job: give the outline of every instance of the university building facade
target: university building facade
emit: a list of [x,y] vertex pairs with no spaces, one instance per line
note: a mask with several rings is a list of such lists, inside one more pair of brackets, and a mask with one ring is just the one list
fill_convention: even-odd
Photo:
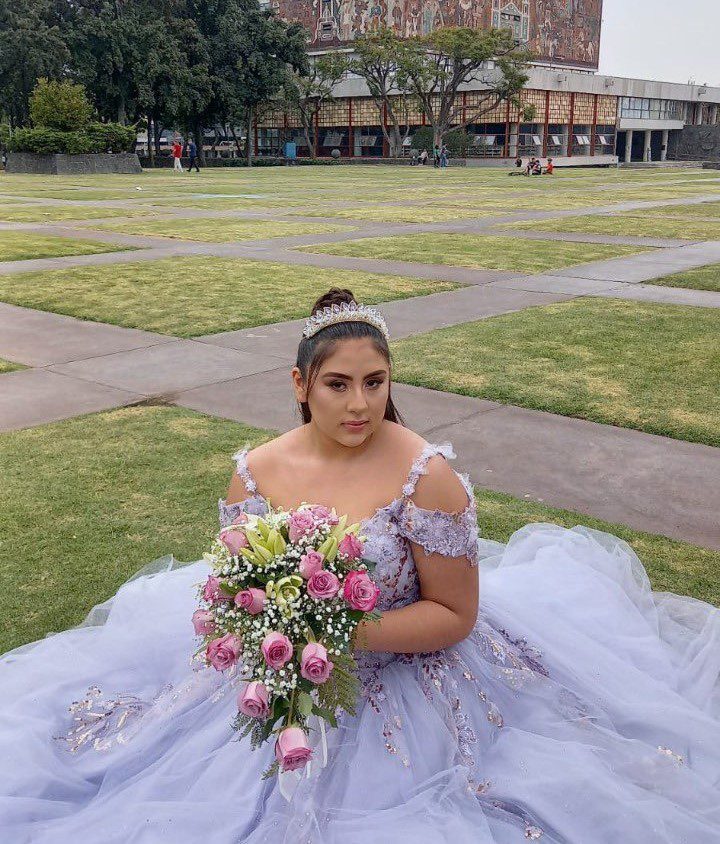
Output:
[[[308,31],[314,53],[340,49],[351,52],[353,39],[387,27],[405,37],[426,34],[441,26],[502,27],[511,29],[517,42],[527,46],[536,57],[520,103],[534,106],[532,121],[522,121],[522,109],[505,102],[481,116],[482,121],[468,126],[468,159],[481,163],[532,156],[553,157],[560,164],[610,164],[619,161],[657,161],[675,157],[683,147],[680,136],[685,127],[692,126],[699,140],[698,159],[713,146],[715,136],[720,153],[720,88],[597,75],[603,0],[375,0],[266,0],[265,5],[287,20],[301,23]],[[334,100],[324,105],[317,117],[318,155],[329,156],[336,148],[344,158],[382,158],[389,154],[380,123],[385,119],[361,79],[349,77],[336,87]],[[254,144],[259,155],[276,155],[288,140],[296,142],[299,156],[309,154],[298,114],[279,110],[258,116]],[[457,96],[456,109],[464,117],[475,112],[483,96],[482,87],[470,85]],[[409,120],[412,127],[406,149],[413,147],[413,132],[427,123],[422,110],[410,108]],[[694,157],[692,144],[683,157]]]

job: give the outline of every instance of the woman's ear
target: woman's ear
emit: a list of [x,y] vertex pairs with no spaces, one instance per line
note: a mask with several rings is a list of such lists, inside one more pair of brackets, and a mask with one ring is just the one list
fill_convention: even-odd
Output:
[[295,395],[297,402],[301,404],[307,402],[307,391],[305,383],[301,373],[298,367],[293,367],[291,374]]

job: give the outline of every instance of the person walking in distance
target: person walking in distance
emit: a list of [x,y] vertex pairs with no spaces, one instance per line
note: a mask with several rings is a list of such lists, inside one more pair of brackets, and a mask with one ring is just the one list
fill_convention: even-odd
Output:
[[173,161],[173,166],[175,171],[182,172],[183,170],[181,161],[182,153],[182,145],[177,137],[173,143],[172,151]]
[[198,161],[197,147],[193,138],[191,137],[188,143],[188,148],[189,164],[188,173],[190,173],[194,166],[198,174],[200,171]]

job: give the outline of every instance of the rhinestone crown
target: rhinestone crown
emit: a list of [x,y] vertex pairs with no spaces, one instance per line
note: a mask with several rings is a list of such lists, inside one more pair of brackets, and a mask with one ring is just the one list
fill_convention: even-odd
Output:
[[334,304],[326,307],[312,315],[306,322],[303,332],[303,337],[310,338],[328,326],[344,322],[365,322],[377,328],[389,343],[390,337],[386,322],[378,310],[374,308],[353,302],[351,303]]

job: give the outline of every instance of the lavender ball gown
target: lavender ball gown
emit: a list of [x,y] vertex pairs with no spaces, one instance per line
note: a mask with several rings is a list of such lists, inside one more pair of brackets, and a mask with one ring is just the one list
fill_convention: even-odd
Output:
[[[364,654],[361,661],[363,692],[356,717],[345,717],[329,735],[328,766],[301,782],[290,803],[279,792],[277,780],[260,780],[273,752],[270,743],[254,753],[230,728],[236,705],[231,680],[209,668],[192,669],[189,659],[196,646],[190,619],[196,604],[196,589],[209,572],[204,561],[180,566],[169,558],[140,572],[78,627],[11,651],[0,662],[0,830],[8,844],[251,844],[288,842],[508,844],[716,844],[720,839],[720,610],[690,598],[652,592],[643,567],[626,543],[601,532],[535,524],[518,531],[506,546],[478,540],[472,494],[465,512],[454,515],[416,508],[410,496],[432,455],[454,456],[449,445],[428,445],[415,463],[401,495],[363,524],[382,594],[381,610],[405,605],[418,599],[418,583],[408,540],[448,557],[466,555],[481,566],[479,615],[468,639],[444,651],[416,655]],[[237,467],[253,497],[239,505],[219,504],[223,523],[245,508],[260,513],[265,508],[241,451]]]

